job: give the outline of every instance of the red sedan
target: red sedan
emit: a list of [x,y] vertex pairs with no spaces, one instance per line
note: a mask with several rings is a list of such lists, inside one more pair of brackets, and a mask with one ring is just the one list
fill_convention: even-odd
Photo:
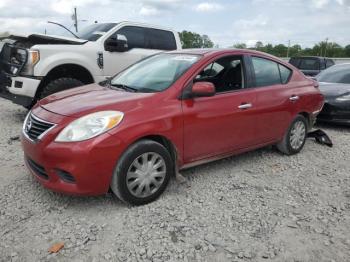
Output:
[[46,187],[55,191],[69,194],[88,195],[105,194],[110,188],[122,201],[136,205],[144,204],[154,200],[164,191],[171,176],[181,169],[269,145],[276,145],[281,152],[289,155],[297,153],[303,148],[307,134],[324,103],[323,97],[318,90],[316,82],[307,78],[294,67],[275,57],[263,53],[246,50],[189,50],[158,54],[137,63],[122,72],[103,85],[93,84],[54,94],[38,102],[25,119],[21,140],[27,166],[34,176]]

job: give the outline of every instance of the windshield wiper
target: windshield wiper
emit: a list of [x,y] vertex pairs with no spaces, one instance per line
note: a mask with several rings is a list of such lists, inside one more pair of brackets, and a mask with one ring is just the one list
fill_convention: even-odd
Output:
[[122,84],[114,84],[110,83],[109,84],[111,87],[115,87],[121,89],[122,89],[129,92],[137,92],[138,90],[138,89]]

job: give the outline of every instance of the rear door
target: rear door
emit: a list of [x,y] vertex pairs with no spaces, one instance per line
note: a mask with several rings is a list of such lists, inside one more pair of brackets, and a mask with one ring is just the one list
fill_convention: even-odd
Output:
[[250,61],[255,80],[253,84],[253,88],[256,94],[256,100],[254,109],[256,110],[256,134],[255,139],[256,144],[267,143],[274,141],[281,138],[288,127],[294,114],[293,104],[298,98],[298,94],[294,94],[295,90],[288,85],[289,79],[291,78],[292,70],[272,60],[262,57],[252,56]]
[[251,146],[254,139],[254,134],[255,116],[254,112],[255,96],[254,90],[246,88],[246,75],[245,64],[242,56],[226,56],[209,62],[195,78],[192,82],[207,81],[213,83],[216,88],[216,94],[212,97],[200,97],[183,101],[184,126],[184,157],[185,163],[220,155]]

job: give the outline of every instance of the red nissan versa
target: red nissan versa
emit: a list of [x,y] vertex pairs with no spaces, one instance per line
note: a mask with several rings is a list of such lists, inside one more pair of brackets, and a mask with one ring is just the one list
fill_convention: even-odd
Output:
[[288,155],[297,153],[303,148],[307,133],[323,105],[323,97],[318,90],[316,82],[307,78],[293,66],[267,54],[245,50],[189,50],[157,54],[133,65],[103,85],[94,84],[77,88],[54,94],[38,102],[25,119],[21,140],[27,166],[36,178],[46,187],[55,191],[69,194],[88,195],[104,194],[110,189],[124,202],[137,205],[148,203],[156,199],[165,189],[171,176],[180,169],[269,145],[276,145],[279,150]]

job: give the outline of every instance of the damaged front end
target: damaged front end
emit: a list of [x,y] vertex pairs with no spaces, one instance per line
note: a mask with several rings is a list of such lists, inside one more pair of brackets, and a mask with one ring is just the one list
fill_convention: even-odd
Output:
[[3,74],[11,76],[17,76],[22,70],[26,64],[28,59],[28,51],[27,49],[18,47],[13,44],[7,43],[5,43],[0,54],[0,69]]

